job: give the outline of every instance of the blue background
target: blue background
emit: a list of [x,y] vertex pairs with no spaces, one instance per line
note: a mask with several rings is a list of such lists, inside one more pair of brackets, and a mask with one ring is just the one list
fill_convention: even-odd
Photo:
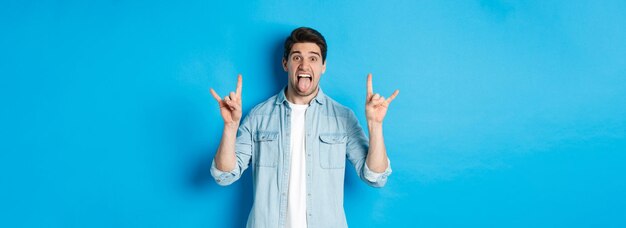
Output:
[[345,205],[349,226],[363,227],[626,227],[626,25],[626,1],[396,1],[392,2],[304,1],[235,1],[231,3],[196,1],[182,3],[118,1],[0,1],[0,227],[242,227],[252,203],[250,172],[230,187],[218,187],[207,172],[220,138],[222,124],[216,104],[207,90],[211,86],[224,95],[235,88],[237,72],[244,75],[244,114],[284,86],[287,78],[280,65],[282,41],[294,27],[309,26],[320,30],[329,41],[328,68],[321,83],[326,93],[355,111],[364,125],[365,78],[368,71],[374,74],[374,90],[387,96],[396,88],[402,91],[391,107],[385,123],[386,143],[394,172],[385,188],[375,190],[360,182],[351,168],[346,171]]

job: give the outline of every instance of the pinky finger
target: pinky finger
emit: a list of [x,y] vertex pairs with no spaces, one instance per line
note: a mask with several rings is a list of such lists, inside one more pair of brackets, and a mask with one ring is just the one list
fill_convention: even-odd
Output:
[[391,103],[396,97],[399,93],[399,90],[395,90],[393,94],[386,100],[388,102],[386,103]]

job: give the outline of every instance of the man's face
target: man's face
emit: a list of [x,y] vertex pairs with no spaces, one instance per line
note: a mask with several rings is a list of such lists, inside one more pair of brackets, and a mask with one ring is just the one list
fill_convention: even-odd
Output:
[[314,43],[295,43],[292,47],[287,60],[283,59],[283,67],[286,72],[288,72],[288,89],[293,92],[294,95],[306,97],[316,92],[319,84],[320,79],[326,68],[325,64],[322,60],[321,52],[318,45]]

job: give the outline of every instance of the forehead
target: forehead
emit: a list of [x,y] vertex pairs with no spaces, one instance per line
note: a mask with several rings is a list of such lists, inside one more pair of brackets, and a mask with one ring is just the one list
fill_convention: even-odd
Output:
[[307,42],[305,43],[295,43],[292,47],[290,53],[290,55],[294,53],[294,52],[298,52],[301,54],[313,54],[320,55],[321,51],[318,45],[314,43]]

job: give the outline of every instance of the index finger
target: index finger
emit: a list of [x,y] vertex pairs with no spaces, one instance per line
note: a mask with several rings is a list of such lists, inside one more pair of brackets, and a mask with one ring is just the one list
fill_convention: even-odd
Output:
[[238,75],[237,84],[236,90],[236,94],[239,98],[241,96],[242,84],[242,75],[240,74]]
[[373,94],[372,78],[372,74],[370,73],[369,72],[367,79],[367,95],[368,97]]

